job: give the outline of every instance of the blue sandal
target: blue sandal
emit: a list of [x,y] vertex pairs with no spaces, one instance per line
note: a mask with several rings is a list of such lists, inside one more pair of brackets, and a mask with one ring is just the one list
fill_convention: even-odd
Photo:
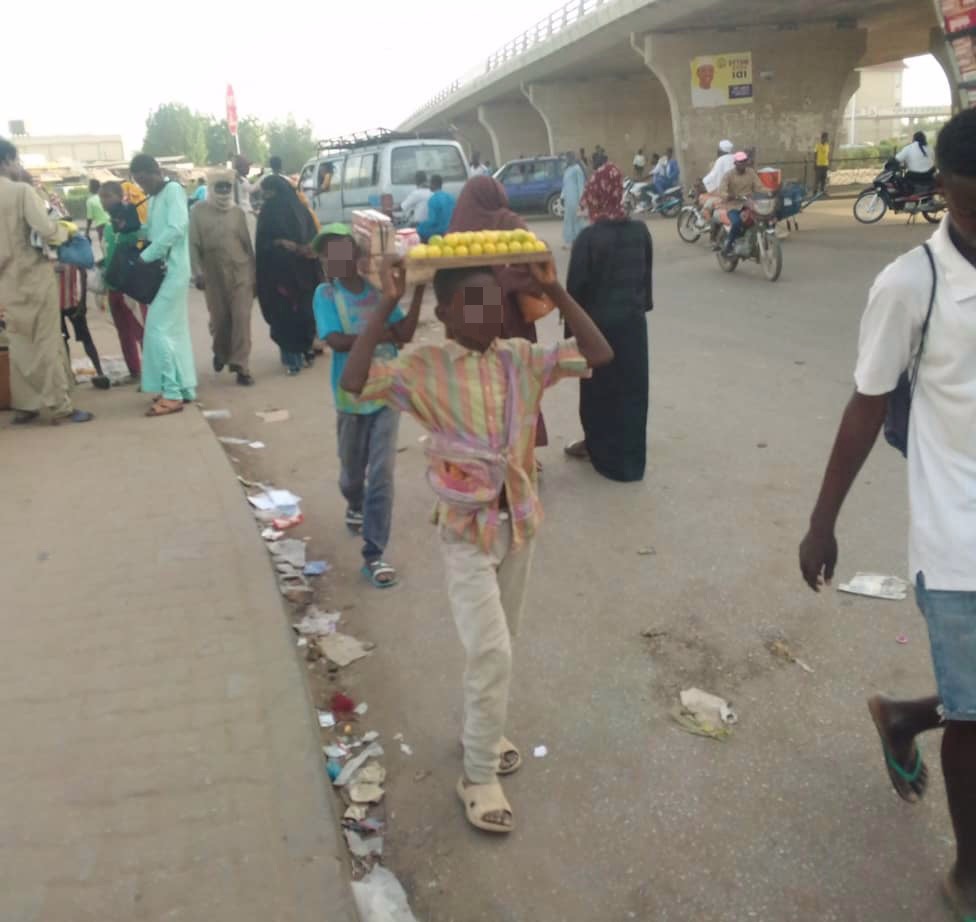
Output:
[[375,588],[384,589],[390,588],[396,585],[398,581],[396,570],[390,565],[381,559],[378,559],[366,562],[361,571],[364,576],[368,579]]

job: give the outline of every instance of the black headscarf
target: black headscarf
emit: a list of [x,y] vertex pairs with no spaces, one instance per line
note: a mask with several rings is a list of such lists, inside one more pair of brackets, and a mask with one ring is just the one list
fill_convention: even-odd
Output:
[[265,199],[259,214],[256,237],[256,261],[258,298],[262,313],[271,327],[272,339],[288,352],[305,352],[311,349],[314,327],[311,308],[312,294],[322,278],[319,260],[274,245],[276,240],[287,240],[302,246],[309,244],[317,231],[311,214],[298,198],[289,182],[276,174],[262,179],[261,190],[272,190],[273,194]]
[[309,244],[316,233],[315,224],[308,210],[299,199],[291,184],[281,176],[273,175],[264,178],[260,184],[263,191],[272,191],[272,195],[265,198],[260,211],[257,227],[257,249],[270,248],[274,241],[280,239],[289,240],[300,245]]

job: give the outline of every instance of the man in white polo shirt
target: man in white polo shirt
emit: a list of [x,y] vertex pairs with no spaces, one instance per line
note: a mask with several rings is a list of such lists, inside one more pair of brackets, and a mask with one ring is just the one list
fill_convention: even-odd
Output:
[[[844,499],[874,443],[885,419],[888,397],[922,346],[908,433],[908,472],[911,521],[909,561],[918,603],[928,628],[938,696],[902,702],[878,695],[867,704],[881,739],[887,770],[896,792],[906,801],[917,802],[926,792],[928,773],[915,739],[923,732],[943,727],[942,767],[957,846],[956,863],[944,882],[945,895],[961,920],[976,920],[976,109],[953,117],[940,134],[936,153],[948,215],[929,243],[932,263],[923,248],[916,248],[889,265],[875,281],[861,325],[854,394],[844,413],[807,534],[799,548],[803,579],[816,591],[833,576],[838,554],[834,528]],[[933,308],[924,341],[922,333],[930,303]]]

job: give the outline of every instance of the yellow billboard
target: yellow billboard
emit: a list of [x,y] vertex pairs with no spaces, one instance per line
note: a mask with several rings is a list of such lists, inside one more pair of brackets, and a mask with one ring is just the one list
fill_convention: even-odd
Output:
[[741,52],[694,57],[691,61],[691,93],[693,107],[700,108],[749,104],[753,102],[753,76],[751,52]]

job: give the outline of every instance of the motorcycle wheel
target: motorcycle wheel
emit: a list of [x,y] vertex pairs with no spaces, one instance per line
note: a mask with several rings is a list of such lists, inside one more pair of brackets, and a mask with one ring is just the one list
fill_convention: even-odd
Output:
[[739,263],[739,257],[735,256],[725,256],[723,251],[728,235],[727,229],[723,227],[717,241],[718,245],[720,249],[716,251],[716,257],[719,265],[722,270],[727,273],[731,273],[735,271]]
[[679,213],[677,219],[677,229],[679,237],[687,243],[694,244],[701,238],[701,232],[697,226],[697,216],[695,208],[690,206],[685,206]]
[[777,237],[766,235],[765,244],[761,244],[760,262],[765,275],[770,282],[774,282],[778,280],[782,272],[783,260],[782,245]]
[[940,223],[942,219],[942,213],[945,208],[941,208],[931,211],[922,211],[923,216],[928,223],[935,224]]
[[624,197],[623,206],[628,216],[633,214],[637,205],[637,201],[632,193],[627,193]]
[[881,220],[887,212],[888,205],[874,188],[864,190],[856,199],[853,209],[854,216],[861,224],[874,224]]

